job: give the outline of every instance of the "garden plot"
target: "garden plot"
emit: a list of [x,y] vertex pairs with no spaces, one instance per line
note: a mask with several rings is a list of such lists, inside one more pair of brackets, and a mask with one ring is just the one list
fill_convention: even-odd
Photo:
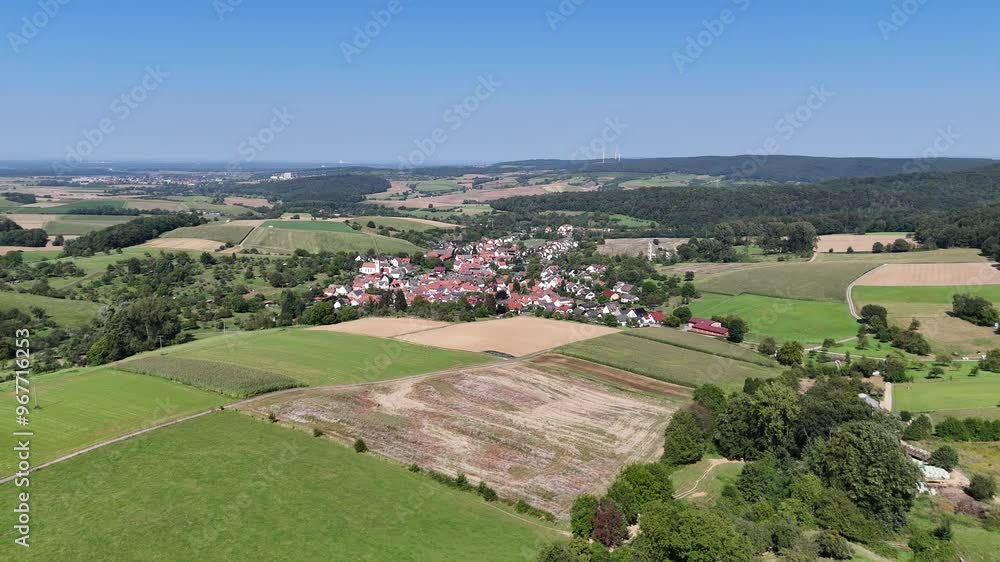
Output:
[[404,335],[397,338],[409,342],[450,349],[485,352],[489,351],[498,352],[513,356],[524,356],[556,347],[613,333],[618,330],[608,327],[581,323],[537,318],[529,316],[519,316],[514,318],[451,325],[447,327]]
[[519,362],[468,368],[456,372],[348,388],[308,389],[262,398],[240,408],[262,416],[273,413],[281,420],[307,425],[348,441],[363,438],[371,450],[406,464],[412,463],[452,475],[461,471],[473,481],[486,480],[502,497],[517,498],[564,518],[574,498],[581,493],[601,493],[625,464],[654,461],[662,452],[662,433],[681,400],[621,390],[584,378],[541,371]]

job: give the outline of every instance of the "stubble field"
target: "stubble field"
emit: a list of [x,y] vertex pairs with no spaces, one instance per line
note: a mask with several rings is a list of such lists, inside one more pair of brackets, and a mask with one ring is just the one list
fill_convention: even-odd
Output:
[[571,343],[590,339],[616,332],[616,329],[597,325],[538,318],[527,316],[519,316],[512,318],[459,324],[455,324],[442,328],[418,332],[401,336],[397,339],[415,343],[458,350],[486,352],[491,351],[517,357],[531,354]]
[[272,398],[265,397],[241,408],[262,416],[273,413],[282,421],[290,421],[319,429],[347,441],[363,438],[371,450],[406,464],[412,463],[452,475],[460,471],[474,482],[485,480],[503,497],[522,500],[564,518],[576,494],[601,492],[625,464],[656,460],[662,451],[662,432],[682,400],[622,390],[578,377],[542,371],[522,362],[515,362],[463,369],[458,372],[348,389],[313,389],[294,391]]

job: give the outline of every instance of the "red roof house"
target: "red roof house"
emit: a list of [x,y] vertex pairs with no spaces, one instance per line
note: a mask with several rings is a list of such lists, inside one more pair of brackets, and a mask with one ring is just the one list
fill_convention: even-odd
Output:
[[688,323],[689,330],[693,332],[711,336],[724,337],[729,337],[729,330],[719,322],[712,320],[695,317],[692,317]]

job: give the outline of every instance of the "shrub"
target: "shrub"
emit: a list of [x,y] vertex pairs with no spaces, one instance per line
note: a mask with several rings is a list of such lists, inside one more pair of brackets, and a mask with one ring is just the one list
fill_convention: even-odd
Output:
[[996,484],[993,476],[978,474],[972,477],[969,485],[965,490],[968,495],[979,501],[986,501],[992,499],[996,492]]
[[273,412],[269,412],[267,416],[267,419],[272,423],[276,423],[278,420],[276,414]]
[[359,438],[355,441],[353,446],[355,451],[358,453],[363,453],[368,451],[368,448],[364,440]]
[[769,356],[774,356],[777,351],[777,343],[775,339],[771,337],[765,337],[758,345],[758,352],[764,355]]
[[693,412],[687,410],[678,412],[674,415],[665,431],[663,461],[669,464],[680,465],[698,462],[701,458],[706,446],[706,439]]
[[820,556],[837,560],[847,560],[853,558],[853,553],[848,541],[835,532],[822,532],[817,535],[816,540]]
[[934,450],[929,460],[929,464],[942,468],[949,471],[959,464],[959,460],[958,453],[951,446],[942,446]]
[[627,525],[624,515],[615,502],[610,499],[606,498],[599,502],[592,520],[593,538],[607,547],[616,547],[622,544],[627,537]]
[[483,481],[480,481],[476,489],[477,494],[485,500],[485,501],[490,502],[496,501],[498,497],[495,491],[490,487]]
[[636,464],[625,467],[608,489],[607,497],[614,501],[625,517],[627,523],[631,524],[635,522],[642,506],[653,500],[671,501],[673,491],[669,467],[659,463],[650,464]]
[[463,490],[468,490],[472,488],[471,484],[468,481],[467,477],[462,473],[460,472],[456,474],[454,481],[456,487]]
[[923,414],[911,421],[909,425],[905,429],[902,436],[904,440],[911,441],[919,441],[927,439],[931,435],[932,427],[930,418],[927,415]]
[[319,437],[323,436],[323,432],[319,429],[318,428],[314,428],[313,427],[312,432],[313,437]]
[[571,509],[571,530],[573,535],[577,537],[590,538],[593,534],[593,520],[596,513],[599,502],[598,498],[592,495],[579,495],[575,500]]
[[421,467],[415,463],[411,463],[407,468],[410,472],[418,473],[422,471]]
[[530,505],[522,499],[519,499],[514,506],[516,512],[524,514],[528,514],[553,523],[556,520],[553,514]]

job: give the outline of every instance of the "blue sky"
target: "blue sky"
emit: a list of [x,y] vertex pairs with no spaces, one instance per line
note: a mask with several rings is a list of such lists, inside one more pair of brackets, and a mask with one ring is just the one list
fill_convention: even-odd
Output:
[[[0,73],[3,77],[0,159],[64,158],[69,150],[85,149],[88,160],[137,159],[227,161],[252,157],[262,161],[395,162],[419,151],[426,161],[444,162],[577,157],[603,133],[628,157],[758,153],[917,157],[936,144],[941,155],[1000,157],[1000,110],[997,106],[1000,36],[993,28],[1000,6],[984,0],[840,0],[833,2],[790,0],[615,1],[609,0],[464,1],[446,0],[306,0],[8,0],[0,4]],[[397,11],[382,25],[371,13]],[[52,17],[42,11],[46,3],[60,5]],[[622,124],[608,136],[608,120]],[[22,18],[45,23],[33,30]]]

